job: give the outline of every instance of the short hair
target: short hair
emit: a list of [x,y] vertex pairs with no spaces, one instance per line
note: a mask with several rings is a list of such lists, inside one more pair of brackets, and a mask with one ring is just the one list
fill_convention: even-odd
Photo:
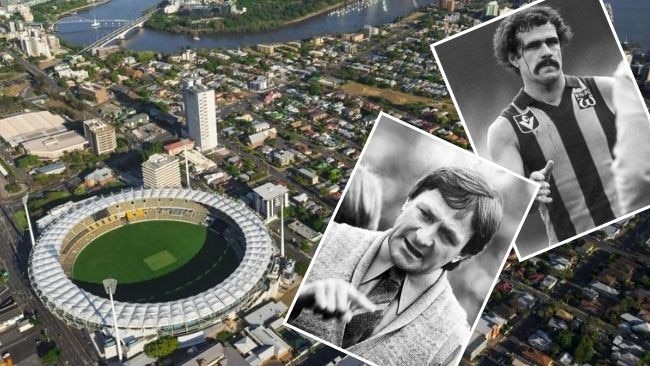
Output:
[[557,10],[551,7],[545,6],[537,6],[523,10],[505,18],[500,24],[495,33],[493,39],[493,49],[495,57],[500,65],[519,74],[519,70],[510,63],[509,58],[510,54],[518,54],[518,49],[519,45],[516,35],[520,32],[528,32],[531,28],[545,25],[549,22],[555,26],[561,46],[566,45],[571,38],[573,34],[569,26],[565,22]]
[[378,228],[381,215],[382,197],[382,192],[381,183],[376,174],[360,165],[357,167],[337,214],[336,221],[340,223],[345,223],[357,227],[373,230]]
[[[408,195],[408,201],[412,200],[425,191],[438,189],[447,204],[452,208],[458,210],[464,215],[473,213],[471,224],[474,234],[465,245],[460,254],[469,257],[480,253],[498,230],[502,219],[503,211],[503,200],[501,194],[490,186],[479,173],[469,169],[454,167],[444,167],[436,170],[419,180],[412,188]],[[457,267],[460,262],[446,264],[442,269],[451,270]]]

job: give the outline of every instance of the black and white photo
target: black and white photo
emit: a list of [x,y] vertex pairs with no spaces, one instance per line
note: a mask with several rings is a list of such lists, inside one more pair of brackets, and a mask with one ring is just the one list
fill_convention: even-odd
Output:
[[601,2],[597,0],[578,0],[572,1],[546,0],[524,7],[501,18],[438,43],[432,47],[476,153],[540,184],[533,209],[517,239],[516,247],[520,258],[527,258],[585,234],[645,207],[649,204],[650,173],[648,144],[638,143],[650,139],[650,123],[641,95],[632,81],[630,70]]
[[481,310],[538,190],[537,185],[469,152],[382,113],[379,117],[317,251],[287,317],[288,325],[370,363],[384,365],[444,365],[456,363],[470,337],[470,329]]

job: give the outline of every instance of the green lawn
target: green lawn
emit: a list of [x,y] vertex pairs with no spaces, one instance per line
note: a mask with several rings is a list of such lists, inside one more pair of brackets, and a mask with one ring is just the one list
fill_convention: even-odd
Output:
[[98,296],[105,296],[101,280],[110,277],[117,278],[118,284],[115,299],[119,301],[138,302],[155,302],[170,301],[187,297],[209,289],[228,277],[239,264],[237,257],[226,241],[216,232],[207,230],[204,226],[174,221],[150,221],[126,225],[102,235],[89,244],[79,255],[75,261],[72,278],[76,285]]
[[101,283],[103,279],[110,277],[116,278],[119,283],[135,283],[159,277],[182,266],[195,256],[204,244],[208,233],[204,226],[189,223],[172,221],[151,221],[130,224],[111,231],[97,238],[82,251],[75,261],[73,269],[73,279],[93,283]]

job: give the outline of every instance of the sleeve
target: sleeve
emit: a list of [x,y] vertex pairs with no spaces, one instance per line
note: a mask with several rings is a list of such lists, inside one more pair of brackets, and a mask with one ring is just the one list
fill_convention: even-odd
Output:
[[650,205],[650,143],[650,122],[647,117],[645,104],[641,102],[629,69],[629,65],[622,61],[614,75],[615,79],[613,96],[616,113],[617,142],[614,148],[615,159],[613,169],[619,202],[625,213]]

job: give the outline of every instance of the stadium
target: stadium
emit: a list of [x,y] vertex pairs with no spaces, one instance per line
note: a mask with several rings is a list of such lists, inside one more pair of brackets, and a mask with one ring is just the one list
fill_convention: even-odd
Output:
[[51,312],[68,324],[88,330],[104,330],[113,328],[110,302],[101,285],[102,278],[113,277],[118,279],[115,306],[118,328],[133,336],[155,335],[181,335],[207,328],[229,316],[254,304],[267,290],[266,277],[273,263],[274,248],[268,232],[259,216],[242,203],[217,194],[187,189],[168,188],[127,190],[108,196],[100,196],[87,201],[62,215],[46,227],[33,248],[29,266],[29,276],[36,293]]

